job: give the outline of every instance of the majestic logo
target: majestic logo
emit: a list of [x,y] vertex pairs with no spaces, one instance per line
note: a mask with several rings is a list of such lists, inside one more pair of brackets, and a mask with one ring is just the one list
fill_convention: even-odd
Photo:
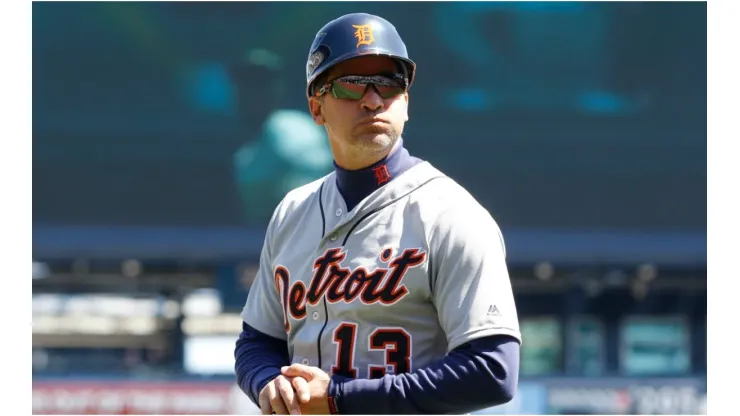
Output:
[[370,25],[352,25],[356,30],[353,36],[358,40],[356,47],[360,47],[362,45],[369,45],[374,44],[375,40],[372,28]]
[[392,249],[385,249],[380,256],[381,261],[388,264],[389,268],[380,268],[370,271],[362,266],[352,270],[341,266],[347,254],[338,248],[332,248],[313,263],[314,273],[308,287],[301,281],[297,281],[290,285],[290,273],[284,266],[278,266],[275,271],[275,281],[284,311],[286,332],[290,330],[288,314],[298,321],[306,317],[306,305],[316,306],[324,297],[328,303],[359,301],[366,305],[379,304],[388,305],[396,303],[408,294],[408,289],[403,285],[402,281],[409,269],[421,264],[426,257],[426,252],[421,252],[417,249],[407,249],[391,260]]
[[377,184],[380,185],[384,183],[389,182],[391,177],[386,165],[384,164],[382,165],[377,167],[373,169],[376,181]]

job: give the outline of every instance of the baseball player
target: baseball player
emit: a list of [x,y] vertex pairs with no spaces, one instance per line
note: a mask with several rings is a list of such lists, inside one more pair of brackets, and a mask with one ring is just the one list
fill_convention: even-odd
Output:
[[509,402],[516,391],[521,338],[501,232],[492,217],[467,191],[428,162],[411,156],[401,140],[416,68],[394,26],[383,18],[366,14],[348,14],[329,22],[319,30],[310,48],[306,70],[308,105],[315,122],[326,129],[334,160],[334,171],[318,180],[290,191],[276,208],[267,229],[258,272],[242,313],[243,329],[236,344],[235,363],[238,385],[265,414],[372,414],[466,413]]

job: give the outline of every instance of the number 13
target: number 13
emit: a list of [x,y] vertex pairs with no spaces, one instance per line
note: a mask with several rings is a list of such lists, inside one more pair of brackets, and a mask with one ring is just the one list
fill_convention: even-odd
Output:
[[[411,371],[411,335],[402,328],[378,328],[370,334],[368,347],[369,351],[385,351],[385,365],[380,366],[374,365],[369,365],[369,376],[372,379],[384,377],[388,365],[392,365],[394,369],[394,374],[406,373]],[[342,322],[333,332],[333,340],[337,347],[336,365],[332,366],[332,373],[357,379],[357,369],[354,365],[355,350],[357,335],[357,323]]]

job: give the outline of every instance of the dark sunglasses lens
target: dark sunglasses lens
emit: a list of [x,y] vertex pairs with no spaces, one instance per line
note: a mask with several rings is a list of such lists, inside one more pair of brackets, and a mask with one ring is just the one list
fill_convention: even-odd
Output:
[[341,81],[341,80],[334,81],[332,90],[336,98],[359,100],[363,96],[365,91],[367,87],[367,84],[363,84],[351,82]]
[[368,85],[373,85],[381,97],[386,98],[391,98],[405,93],[405,84],[403,80],[389,78],[382,76],[369,76],[365,77],[359,76],[350,76],[337,79],[332,84],[332,92],[336,98],[359,100],[364,94]]
[[376,88],[380,96],[384,98],[391,98],[403,94],[405,90],[403,87],[393,86],[377,86],[376,84]]

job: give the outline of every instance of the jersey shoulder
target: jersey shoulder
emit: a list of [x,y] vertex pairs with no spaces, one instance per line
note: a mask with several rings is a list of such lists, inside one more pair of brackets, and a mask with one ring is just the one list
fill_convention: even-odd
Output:
[[286,222],[305,215],[315,206],[313,205],[319,196],[322,185],[333,177],[336,174],[332,171],[324,176],[313,181],[295,188],[289,191],[278,204],[270,222],[270,226],[274,229],[278,229]]
[[489,210],[484,206],[462,185],[452,178],[438,170],[437,178],[413,194],[410,203],[415,206],[427,236],[435,235],[446,230],[455,229],[459,231],[466,230],[476,233],[482,230],[489,230],[492,234],[496,234],[503,250],[505,253],[505,246],[501,230],[496,220]]
[[433,168],[437,173],[434,180],[430,182],[412,197],[412,203],[423,204],[423,209],[433,212],[441,213],[449,211],[462,212],[468,212],[472,215],[482,215],[491,216],[488,211],[465,187],[449,176],[437,169]]

